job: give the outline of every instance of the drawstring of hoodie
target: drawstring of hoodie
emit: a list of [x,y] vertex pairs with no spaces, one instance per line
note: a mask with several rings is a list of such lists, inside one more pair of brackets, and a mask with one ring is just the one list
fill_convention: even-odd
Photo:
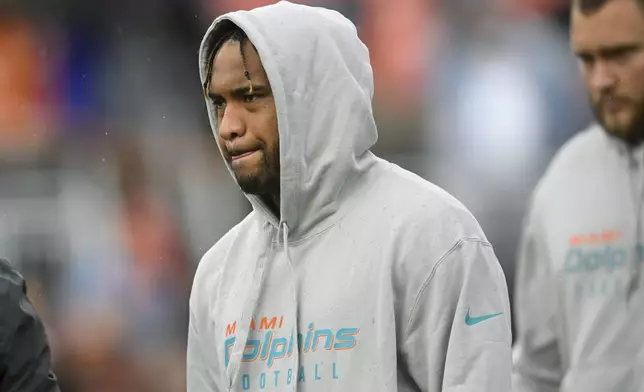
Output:
[[[259,301],[259,296],[263,282],[266,261],[270,250],[273,236],[267,235],[266,243],[255,267],[251,291],[245,301],[240,320],[237,327],[239,332],[234,342],[228,365],[226,372],[229,392],[234,391],[238,379],[244,352],[250,331],[251,320],[255,311],[256,306]],[[298,312],[297,305],[297,289],[294,272],[290,257],[288,241],[289,233],[289,229],[286,222],[279,222],[277,239],[282,235],[283,243],[283,248],[291,278],[292,294],[292,305],[293,313],[291,316],[293,320],[293,327],[292,334],[295,342],[294,355],[294,365],[293,391],[297,391],[297,376],[299,368],[299,345],[297,341]]]
[[627,301],[631,299],[633,295],[638,289],[640,284],[642,265],[644,262],[642,258],[644,254],[644,245],[642,242],[642,216],[644,201],[644,175],[642,175],[644,168],[644,148],[642,148],[642,161],[638,163],[635,155],[630,155],[630,181],[634,206],[636,214],[635,243],[635,248],[633,251],[631,268],[632,272],[628,288],[627,297]]
[[270,250],[272,239],[272,235],[267,235],[265,245],[255,267],[251,291],[245,301],[240,320],[237,326],[239,332],[235,340],[230,357],[228,366],[226,370],[228,382],[228,391],[233,391],[236,383],[238,379],[243,355],[250,330],[251,320],[255,311],[262,285],[267,254]]
[[291,278],[292,292],[292,305],[293,313],[291,316],[293,320],[292,339],[293,337],[295,346],[293,351],[294,359],[294,365],[292,390],[297,392],[297,378],[299,370],[299,355],[298,330],[298,316],[297,293],[297,289],[295,277],[296,277],[292,264],[289,251],[288,239],[289,235],[289,228],[286,222],[281,222],[279,226],[279,231],[281,231],[283,236],[283,248]]

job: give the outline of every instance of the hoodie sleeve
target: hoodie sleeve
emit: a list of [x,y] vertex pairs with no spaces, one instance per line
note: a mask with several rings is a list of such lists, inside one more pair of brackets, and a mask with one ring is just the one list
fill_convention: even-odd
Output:
[[[515,287],[515,315],[517,338],[514,348],[513,356],[514,364],[513,382],[516,392],[539,392],[558,391],[563,375],[558,347],[556,321],[557,307],[557,296],[556,279],[550,272],[550,262],[544,239],[536,223],[536,218],[528,218],[520,244]],[[534,215],[533,209],[530,215]]]
[[20,274],[14,270],[8,261],[0,259],[0,392],[16,392],[20,391],[39,392],[59,392],[57,381],[51,370],[51,354],[44,326],[27,296],[27,290],[26,283]]
[[462,239],[435,264],[424,280],[411,308],[408,325],[403,335],[402,356],[410,376],[422,391],[470,391],[511,392],[511,333],[509,299],[504,274],[489,243],[476,239]]

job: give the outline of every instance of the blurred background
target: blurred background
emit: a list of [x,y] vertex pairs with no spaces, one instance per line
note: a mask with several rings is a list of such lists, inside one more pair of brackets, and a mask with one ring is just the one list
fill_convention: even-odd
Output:
[[[0,256],[8,257],[27,278],[31,298],[46,323],[63,392],[185,391],[185,352],[188,297],[196,265],[203,253],[251,209],[226,171],[209,128],[197,68],[197,53],[202,35],[216,16],[231,10],[252,8],[272,1],[252,0],[51,0],[1,0],[0,9]],[[370,48],[376,83],[375,111],[381,139],[374,152],[447,189],[473,211],[491,240],[513,291],[514,261],[523,215],[532,189],[558,146],[591,121],[585,93],[567,42],[567,0],[312,0],[300,2],[337,9],[357,24],[362,38]]]

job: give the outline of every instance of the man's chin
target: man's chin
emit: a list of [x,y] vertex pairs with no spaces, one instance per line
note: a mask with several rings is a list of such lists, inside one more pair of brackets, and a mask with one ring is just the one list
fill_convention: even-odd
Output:
[[607,132],[613,136],[624,140],[629,133],[628,130],[621,126],[615,124],[603,122],[602,124],[604,128]]
[[630,144],[638,144],[644,141],[644,128],[640,128],[632,126],[628,127],[621,125],[617,125],[602,123],[603,127],[609,134],[626,142]]
[[251,194],[260,194],[261,192],[262,185],[256,175],[236,175],[236,180],[239,186],[244,193]]
[[600,123],[606,131],[609,134],[630,144],[638,144],[644,140],[644,118],[637,113],[633,114],[634,113],[620,112],[622,113],[607,114],[605,113],[598,117]]

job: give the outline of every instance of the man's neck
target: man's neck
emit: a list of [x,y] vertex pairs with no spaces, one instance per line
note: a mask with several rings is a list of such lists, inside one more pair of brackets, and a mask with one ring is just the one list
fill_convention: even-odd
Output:
[[278,219],[279,220],[281,216],[280,209],[280,197],[279,193],[277,194],[269,194],[262,196],[262,200],[266,203],[270,210]]

